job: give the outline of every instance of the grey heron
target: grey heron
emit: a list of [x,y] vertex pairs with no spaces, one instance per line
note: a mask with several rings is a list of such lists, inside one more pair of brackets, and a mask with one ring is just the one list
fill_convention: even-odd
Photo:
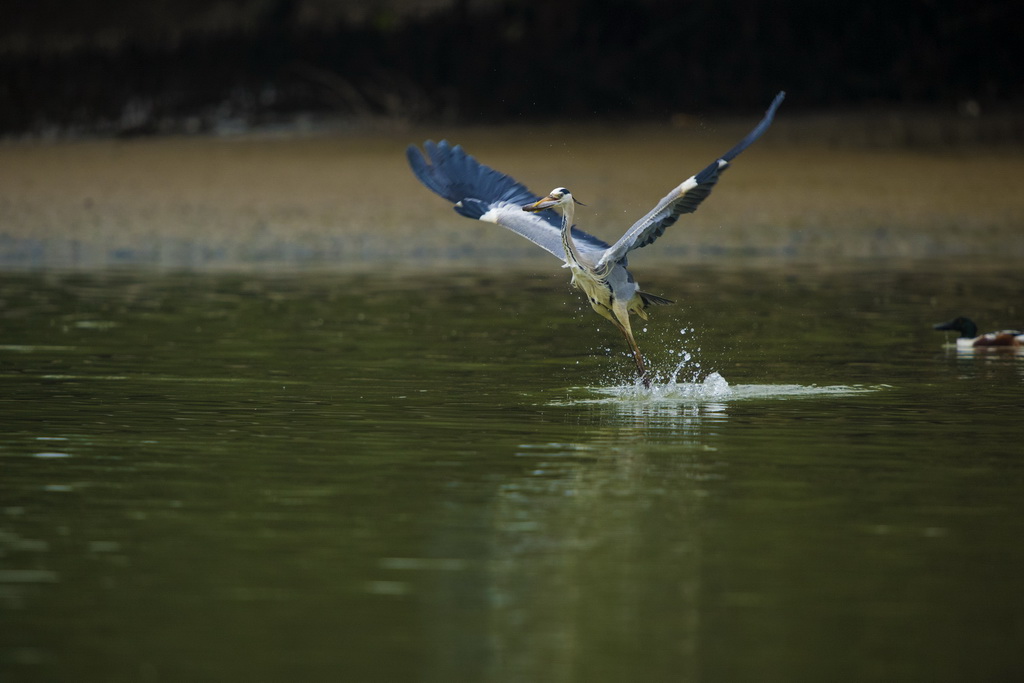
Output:
[[[457,145],[453,146],[446,141],[424,143],[425,155],[413,144],[407,148],[407,157],[412,171],[427,188],[454,204],[454,210],[463,216],[497,224],[523,236],[562,260],[572,273],[572,284],[583,291],[596,312],[613,323],[624,336],[632,352],[641,381],[649,387],[650,383],[645,362],[631,330],[630,313],[647,320],[646,309],[651,305],[673,303],[666,299],[641,291],[627,265],[627,253],[652,243],[683,214],[692,213],[709,194],[730,162],[761,136],[769,126],[786,93],[779,92],[756,127],[730,150],[699,172],[672,189],[657,205],[635,223],[612,245],[576,228],[574,222],[575,200],[568,189],[560,186],[541,198],[514,179],[480,163]],[[561,210],[560,217],[549,208]]]

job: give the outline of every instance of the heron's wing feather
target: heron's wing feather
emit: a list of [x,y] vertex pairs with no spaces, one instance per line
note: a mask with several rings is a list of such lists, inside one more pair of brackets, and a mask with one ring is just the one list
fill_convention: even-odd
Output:
[[776,110],[786,94],[781,91],[775,98],[758,125],[734,147],[708,166],[673,189],[649,212],[632,226],[601,258],[597,265],[598,270],[624,258],[629,251],[643,247],[653,242],[664,233],[665,229],[675,223],[681,215],[694,212],[703,200],[709,195],[720,176],[732,160],[759,138],[771,124]]
[[[443,140],[438,143],[427,141],[424,145],[426,156],[413,144],[407,148],[407,157],[412,171],[427,188],[454,204],[455,211],[464,216],[498,224],[521,235],[558,257],[565,258],[560,236],[561,218],[554,210],[535,213],[522,211],[522,206],[541,199],[512,178],[480,163],[457,145],[453,146]],[[597,251],[607,249],[607,243],[574,228],[573,237],[584,251]]]
[[[552,229],[547,221],[536,213],[525,212],[520,205],[506,203],[488,209],[478,216],[479,220],[495,223],[521,235],[561,259],[566,259],[561,238],[561,229]],[[609,247],[607,243],[573,227],[572,236],[580,252],[594,255],[594,260]],[[561,223],[561,218],[553,211],[549,210],[542,213],[552,215]],[[464,208],[469,208],[474,200],[463,200]],[[459,211],[465,215],[470,214]]]
[[481,164],[463,150],[460,145],[453,146],[445,140],[438,143],[427,141],[424,145],[426,157],[412,144],[407,150],[407,155],[414,174],[432,191],[453,203],[469,197],[492,203],[502,201],[523,204],[538,200],[526,187],[509,176]]

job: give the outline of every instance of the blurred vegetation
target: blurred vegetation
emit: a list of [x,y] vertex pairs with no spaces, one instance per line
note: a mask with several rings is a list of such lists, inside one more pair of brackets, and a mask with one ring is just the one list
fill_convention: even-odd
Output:
[[694,114],[760,111],[777,89],[787,89],[789,110],[928,108],[974,118],[993,112],[1012,112],[1024,98],[1019,66],[1024,60],[1018,37],[1022,5],[1011,0],[980,0],[966,5],[948,0],[871,0],[842,4],[804,0],[770,3],[747,0],[563,0],[559,3],[432,1],[334,4],[328,0],[241,0],[212,4],[199,1],[139,3],[116,0],[105,4],[45,1],[0,11],[0,135],[39,136],[173,133],[315,123],[326,120],[466,123],[606,119],[681,121]]

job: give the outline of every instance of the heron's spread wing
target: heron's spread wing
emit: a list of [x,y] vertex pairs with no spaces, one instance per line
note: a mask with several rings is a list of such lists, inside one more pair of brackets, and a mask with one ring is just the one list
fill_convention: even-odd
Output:
[[622,259],[629,251],[643,247],[653,242],[664,233],[665,229],[675,223],[682,214],[694,212],[702,201],[708,196],[722,173],[732,160],[759,138],[771,124],[776,110],[786,94],[781,91],[775,98],[761,121],[750,133],[731,149],[696,175],[692,176],[671,191],[649,212],[632,226],[601,258],[597,265],[599,270]]
[[523,205],[538,199],[523,185],[512,178],[481,164],[465,152],[460,145],[453,146],[444,139],[439,144],[428,140],[424,145],[427,159],[413,144],[408,147],[407,156],[413,171],[423,184],[436,193],[451,202],[456,203],[468,197],[492,203],[507,202]]
[[[453,146],[443,140],[438,143],[427,141],[424,145],[426,156],[411,144],[406,151],[412,171],[427,188],[454,204],[455,211],[464,216],[498,224],[523,236],[559,258],[565,258],[560,234],[561,219],[555,211],[532,213],[523,211],[522,206],[541,199],[514,179],[482,164],[464,151],[460,145]],[[573,237],[582,250],[594,252],[608,249],[607,243],[574,228]]]

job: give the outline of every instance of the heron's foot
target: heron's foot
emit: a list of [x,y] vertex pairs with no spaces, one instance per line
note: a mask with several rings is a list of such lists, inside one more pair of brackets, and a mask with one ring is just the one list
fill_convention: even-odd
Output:
[[642,356],[638,354],[635,358],[637,366],[638,376],[645,389],[651,389],[651,384],[650,377]]

